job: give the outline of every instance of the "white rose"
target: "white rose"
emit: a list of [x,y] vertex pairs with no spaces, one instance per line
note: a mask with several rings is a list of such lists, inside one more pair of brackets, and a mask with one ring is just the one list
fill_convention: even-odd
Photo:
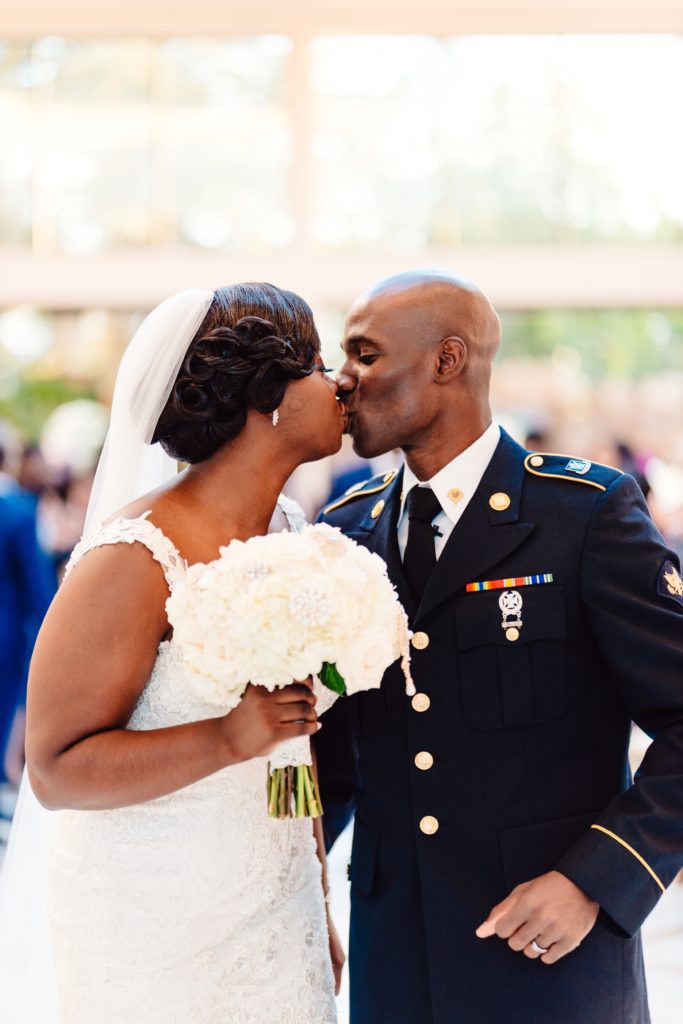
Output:
[[384,633],[374,630],[362,631],[337,661],[336,666],[346,683],[347,693],[351,694],[366,689],[378,688],[381,684],[384,673],[396,658],[389,638]]

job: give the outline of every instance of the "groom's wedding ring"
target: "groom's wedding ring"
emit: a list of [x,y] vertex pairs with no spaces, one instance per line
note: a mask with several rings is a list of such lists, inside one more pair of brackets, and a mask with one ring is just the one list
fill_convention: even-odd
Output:
[[542,955],[548,952],[548,948],[544,948],[537,943],[535,939],[530,944],[533,951],[539,955]]

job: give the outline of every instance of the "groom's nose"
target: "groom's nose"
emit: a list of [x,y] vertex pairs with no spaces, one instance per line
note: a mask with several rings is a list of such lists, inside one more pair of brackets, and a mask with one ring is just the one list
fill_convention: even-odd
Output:
[[339,394],[342,398],[346,395],[352,393],[355,389],[357,384],[357,380],[350,370],[348,360],[340,367],[335,376],[335,380],[337,384]]

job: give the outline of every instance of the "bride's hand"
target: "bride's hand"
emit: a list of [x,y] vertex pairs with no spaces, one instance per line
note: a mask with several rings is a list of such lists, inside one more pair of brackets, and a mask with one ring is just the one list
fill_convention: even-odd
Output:
[[316,699],[312,691],[312,681],[306,680],[269,692],[264,686],[248,686],[239,705],[223,718],[224,734],[235,762],[239,762],[262,756],[266,756],[282,742],[300,736],[312,735],[319,728],[315,707]]
[[327,921],[329,940],[329,947],[334,976],[335,982],[335,995],[339,995],[343,971],[346,960],[346,956],[340,939],[330,913],[329,906],[327,906]]

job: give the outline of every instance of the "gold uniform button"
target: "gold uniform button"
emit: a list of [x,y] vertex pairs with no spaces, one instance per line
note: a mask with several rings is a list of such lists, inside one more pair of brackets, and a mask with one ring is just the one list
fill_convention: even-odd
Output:
[[413,709],[417,712],[423,712],[429,709],[431,701],[428,695],[419,691],[412,698],[411,702]]
[[519,637],[520,634],[518,628],[514,627],[511,627],[506,630],[506,639],[512,642],[516,641]]
[[425,632],[419,631],[412,636],[411,641],[412,646],[417,650],[424,650],[429,646],[430,640],[429,636]]
[[511,502],[510,496],[503,492],[497,492],[490,496],[489,503],[490,507],[496,511],[504,511],[510,506]]
[[434,763],[434,759],[432,754],[426,751],[422,751],[415,756],[414,761],[417,768],[423,771],[430,770]]
[[385,501],[381,499],[375,504],[370,514],[372,519],[378,518],[382,511],[385,505]]
[[529,460],[532,467],[537,468],[543,465],[544,461],[543,457],[539,455],[535,455]]
[[438,831],[439,825],[438,819],[430,815],[425,815],[420,821],[419,826],[422,833],[426,835],[433,835]]

